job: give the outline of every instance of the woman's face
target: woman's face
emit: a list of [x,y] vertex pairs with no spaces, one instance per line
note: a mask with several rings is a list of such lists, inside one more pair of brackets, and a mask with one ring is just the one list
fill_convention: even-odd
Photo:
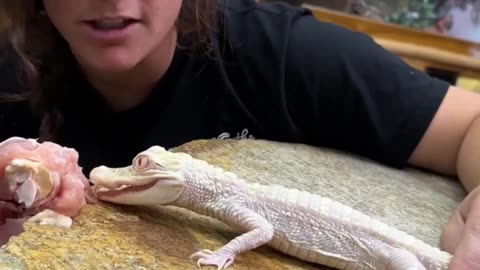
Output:
[[51,21],[71,47],[73,53],[83,67],[94,71],[105,72],[117,72],[126,71],[134,67],[156,49],[161,50],[162,46],[168,47],[172,42],[171,35],[182,4],[182,0],[51,0],[43,0],[46,12]]

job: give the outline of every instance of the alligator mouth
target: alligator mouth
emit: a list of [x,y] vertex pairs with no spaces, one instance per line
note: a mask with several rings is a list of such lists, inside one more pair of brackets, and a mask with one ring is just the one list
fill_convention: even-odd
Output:
[[93,188],[95,193],[97,197],[112,197],[120,195],[127,193],[132,193],[139,192],[150,189],[152,187],[157,183],[158,179],[155,179],[145,184],[139,185],[126,185],[124,184],[116,188],[112,189],[110,189],[100,184],[94,186]]

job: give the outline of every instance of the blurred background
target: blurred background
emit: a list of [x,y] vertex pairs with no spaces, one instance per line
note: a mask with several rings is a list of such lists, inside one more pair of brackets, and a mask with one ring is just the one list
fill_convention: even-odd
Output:
[[310,4],[316,6],[362,16],[374,20],[391,23],[432,32],[445,34],[449,36],[477,42],[480,42],[480,30],[479,23],[480,1],[474,0],[306,0],[302,1],[298,0],[285,0],[281,1],[295,5]]

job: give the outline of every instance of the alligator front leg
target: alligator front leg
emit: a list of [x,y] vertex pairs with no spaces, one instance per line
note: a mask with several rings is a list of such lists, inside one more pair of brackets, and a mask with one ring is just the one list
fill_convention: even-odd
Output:
[[273,226],[265,219],[251,210],[242,207],[236,208],[232,207],[221,213],[218,218],[229,225],[240,228],[246,232],[235,238],[225,245],[216,251],[212,251],[207,249],[202,250],[195,253],[190,256],[191,259],[196,259],[199,267],[202,265],[210,265],[217,266],[217,269],[225,269],[231,265],[237,255],[243,252],[254,249],[267,243],[273,238],[274,232]]

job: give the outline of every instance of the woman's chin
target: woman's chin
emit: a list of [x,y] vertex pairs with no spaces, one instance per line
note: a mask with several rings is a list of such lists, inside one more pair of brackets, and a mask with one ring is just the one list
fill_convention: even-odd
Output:
[[122,73],[127,72],[135,68],[136,64],[136,63],[120,61],[114,61],[105,60],[105,61],[100,63],[96,63],[90,70],[100,75],[105,74],[111,74]]
[[139,60],[137,59],[119,58],[112,58],[102,57],[104,58],[94,59],[96,60],[93,64],[92,62],[93,71],[101,73],[119,73],[126,72],[135,68],[139,62]]
[[131,70],[136,67],[142,58],[133,54],[130,52],[126,51],[114,53],[110,51],[104,51],[104,52],[91,55],[84,57],[82,61],[80,61],[84,69],[87,69],[87,73],[97,73],[101,74],[118,73],[122,73]]

